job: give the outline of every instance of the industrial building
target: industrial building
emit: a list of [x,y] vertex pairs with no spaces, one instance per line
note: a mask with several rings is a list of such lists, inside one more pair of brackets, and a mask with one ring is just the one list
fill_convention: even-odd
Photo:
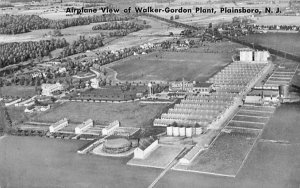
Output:
[[66,118],[64,118],[55,123],[49,126],[49,132],[52,133],[57,131],[67,126],[68,126],[68,119]]
[[102,135],[106,136],[107,135],[111,135],[119,126],[120,128],[120,123],[117,119],[116,121],[114,121],[104,128],[102,130]]
[[[175,121],[179,126],[192,127],[197,124],[205,128],[220,121],[228,112],[232,110],[232,106],[236,105],[237,101],[241,101],[241,97],[245,94],[246,91],[254,85],[255,81],[260,78],[262,74],[268,70],[272,66],[265,62],[254,62],[256,61],[248,62],[241,61],[239,62],[233,62],[207,81],[207,83],[213,83],[213,85],[208,84],[207,86],[214,88],[213,91],[207,94],[189,95],[178,104],[175,104],[174,108],[169,109],[167,113],[163,113],[160,118],[154,120],[154,126],[165,126],[172,125]],[[180,136],[179,130],[176,130],[180,127],[172,129],[172,136]]]
[[58,83],[54,84],[42,84],[41,87],[42,91],[42,95],[48,96],[52,96],[53,95],[52,93],[59,90],[63,90],[63,88],[62,84]]
[[202,94],[209,93],[212,89],[212,83],[205,83],[195,82],[197,81],[192,82],[186,81],[183,79],[182,81],[178,81],[170,82],[169,87],[169,91],[172,92],[181,92],[198,93],[204,93]]
[[91,119],[89,119],[85,121],[81,124],[76,127],[75,128],[75,134],[82,134],[83,132],[91,127],[93,127],[93,120]]
[[143,159],[147,157],[150,153],[158,147],[158,140],[153,138],[154,137],[149,137],[151,138],[143,139],[141,140],[138,147],[134,150],[134,158],[139,159]]

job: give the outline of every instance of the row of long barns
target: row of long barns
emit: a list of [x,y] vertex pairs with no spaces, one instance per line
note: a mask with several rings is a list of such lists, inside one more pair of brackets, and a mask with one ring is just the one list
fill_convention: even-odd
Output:
[[214,90],[208,94],[189,95],[178,104],[175,105],[173,109],[169,109],[167,113],[163,113],[160,119],[154,119],[154,126],[167,126],[176,123],[180,126],[190,127],[196,124],[205,127],[219,120],[229,109],[235,102],[235,100],[241,99],[243,94],[253,86],[253,85],[270,66],[268,62],[262,61],[264,62],[251,61],[253,62],[233,62],[207,81],[209,83],[213,83]]

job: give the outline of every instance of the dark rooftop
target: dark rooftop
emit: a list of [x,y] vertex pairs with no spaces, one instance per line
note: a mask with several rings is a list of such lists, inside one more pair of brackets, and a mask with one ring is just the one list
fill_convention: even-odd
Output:
[[139,148],[144,151],[144,150],[152,144],[155,140],[153,137],[148,137],[150,138],[145,138],[140,140],[139,144]]
[[213,83],[199,82],[198,82],[193,86],[196,87],[210,87]]

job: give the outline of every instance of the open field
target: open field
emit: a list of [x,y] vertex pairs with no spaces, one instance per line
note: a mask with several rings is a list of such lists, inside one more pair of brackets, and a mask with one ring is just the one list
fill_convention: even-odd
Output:
[[261,17],[257,17],[254,19],[257,25],[296,25],[300,26],[300,17],[298,16],[265,16]]
[[23,107],[9,107],[7,108],[11,121],[12,119],[13,124],[15,124],[26,121],[29,119],[30,115],[25,113],[24,110],[26,109]]
[[81,96],[74,96],[74,98],[92,100],[113,100],[117,101],[122,100],[130,100],[135,99],[137,98],[136,94],[139,93],[145,93],[147,90],[147,86],[134,86],[129,89],[125,91],[122,91],[120,87],[121,86],[110,86],[108,87],[104,87],[97,89],[92,89],[84,92],[79,95]]
[[236,176],[236,175],[244,160],[254,143],[256,139],[259,134],[259,131],[250,130],[232,129],[226,129],[228,132],[221,132],[221,133],[210,148],[197,156],[191,164],[187,166],[182,165],[177,168],[182,169],[195,171],[213,173]]
[[0,156],[0,187],[21,187],[25,188],[40,187],[100,187],[107,187],[111,188],[128,187],[136,188],[147,187],[158,174],[160,170],[135,167],[126,165],[129,158],[117,159],[92,155],[80,155],[76,153],[77,149],[83,146],[87,141],[72,140],[50,139],[35,137],[21,137],[9,136],[0,140],[0,150],[4,152]]
[[235,178],[222,177],[203,174],[175,171],[169,171],[158,183],[156,187],[172,187],[176,188],[187,187],[199,187],[199,186],[207,188],[251,188],[255,187],[262,188],[281,188],[285,187],[290,188],[294,188],[299,187],[300,183],[299,177],[300,175],[300,149],[299,145],[283,145],[271,143],[258,142],[257,146],[254,147],[248,157],[244,165]]
[[60,30],[63,35],[63,36],[59,37],[55,37],[49,36],[49,32],[53,32],[53,29],[46,29],[34,30],[27,33],[24,33],[12,35],[8,35],[0,34],[0,41],[4,43],[13,42],[37,41],[42,40],[49,40],[52,38],[65,38],[67,42],[71,43],[73,41],[78,39],[80,35],[84,35],[86,38],[90,36],[97,36],[100,32],[103,33],[107,33],[112,31],[114,30],[92,30],[93,26],[98,24],[100,23],[92,23],[88,25],[75,26],[66,28]]
[[35,95],[36,94],[35,89],[35,87],[31,86],[5,86],[1,88],[2,94],[2,96],[6,96],[19,97],[31,97]]
[[276,110],[273,116],[267,124],[262,136],[263,139],[278,140],[286,140],[286,141],[299,143],[300,141],[300,136],[299,138],[300,132],[299,124],[300,120],[300,103],[295,103],[293,104],[283,104],[278,108]]
[[293,34],[295,33],[269,33],[265,34],[254,34],[245,36],[241,38],[240,39],[248,42],[258,44],[262,46],[268,47],[288,52],[296,55],[300,55],[300,35],[299,33]]
[[80,102],[76,103],[74,102],[70,102],[64,104],[41,115],[36,117],[35,121],[48,122],[55,122],[65,117],[69,119],[72,122],[80,123],[87,119],[91,118],[99,124],[107,124],[115,120],[120,120],[121,126],[130,127],[137,127],[150,126],[153,118],[167,105],[161,104],[150,104],[128,103],[86,103]]
[[[39,187],[52,187],[54,181],[56,186],[67,187],[99,187],[99,185],[112,188],[123,187],[128,187],[137,188],[149,186],[154,179],[158,176],[161,171],[160,169],[139,167],[126,165],[130,158],[119,159],[89,155],[80,155],[76,154],[77,149],[87,143],[86,141],[53,139],[49,139],[34,137],[20,137],[8,136],[0,140],[0,149],[3,153],[0,156],[0,185],[3,187],[22,187],[26,188]],[[283,144],[260,141],[252,150],[243,166],[235,178],[221,177],[196,173],[185,172],[170,170],[166,174],[158,183],[155,187],[172,187],[176,188],[189,187],[194,187],[217,188],[251,188],[255,187],[272,188],[294,188],[299,187],[300,183],[300,159],[299,134],[300,128],[297,123],[299,120],[299,104],[287,105],[280,106],[266,128],[265,139],[272,139],[278,135],[282,137],[288,136],[296,142],[295,144]],[[280,122],[289,120],[284,127]],[[294,110],[285,111],[290,108]],[[277,123],[279,118],[283,119]],[[275,131],[271,128],[275,126]],[[281,118],[287,115],[287,118]]]
[[239,115],[246,115],[253,116],[264,117],[268,117],[273,114],[270,112],[261,112],[253,111],[245,110],[241,110],[236,114]]
[[231,59],[225,55],[220,54],[206,53],[198,53],[176,52],[156,52],[140,57],[140,59],[136,57],[129,60],[120,61],[119,63],[112,66],[111,68],[117,72],[117,79],[124,80],[140,80],[169,81],[180,80],[183,78],[189,80],[206,81],[210,77],[221,69],[230,62]]
[[167,167],[169,163],[171,163],[174,158],[183,150],[183,147],[178,147],[163,145],[159,145],[151,154],[144,159],[131,159],[127,164],[131,165],[142,166],[158,168],[165,168]]

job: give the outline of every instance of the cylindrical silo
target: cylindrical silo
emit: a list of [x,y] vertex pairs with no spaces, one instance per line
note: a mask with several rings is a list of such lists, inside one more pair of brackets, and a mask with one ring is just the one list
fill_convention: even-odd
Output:
[[172,126],[168,126],[167,129],[167,134],[168,136],[172,136],[173,134],[173,127]]
[[173,136],[179,136],[179,127],[173,127]]
[[184,132],[186,132],[186,128],[184,127],[180,127],[179,130],[179,135],[183,137],[184,137],[186,133]]
[[192,127],[186,127],[186,137],[192,137]]

